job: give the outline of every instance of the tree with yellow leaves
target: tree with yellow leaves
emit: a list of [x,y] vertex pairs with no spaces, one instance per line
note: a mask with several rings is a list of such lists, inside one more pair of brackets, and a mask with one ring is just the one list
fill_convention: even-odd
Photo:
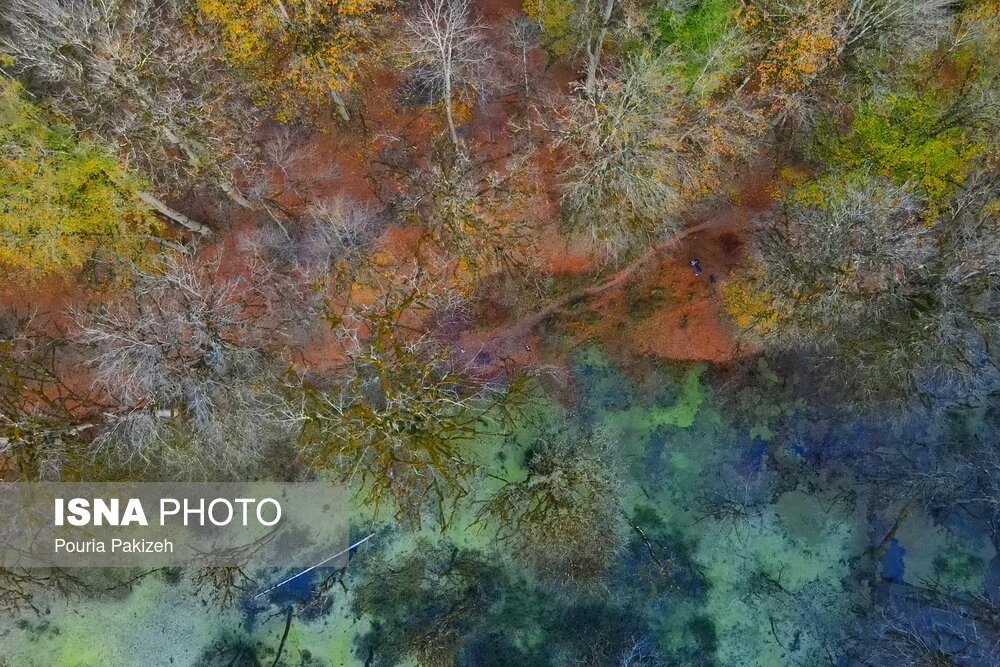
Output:
[[[253,142],[246,141],[260,122],[260,112],[245,98],[245,82],[229,76],[229,68],[215,55],[212,43],[188,30],[183,0],[7,0],[0,15],[0,55],[5,73],[22,81],[27,91],[70,120],[82,134],[113,151],[148,177],[156,193],[189,194],[191,186],[206,185],[222,190],[236,205],[253,210],[259,205],[240,193],[240,182],[260,165],[259,152]],[[168,209],[150,192],[143,196],[152,207],[199,235],[209,232],[208,228]]]
[[790,117],[800,122],[811,121],[818,103],[818,83],[825,73],[842,71],[839,66],[849,58],[859,62],[868,55],[919,49],[931,45],[940,36],[947,21],[949,1],[945,0],[800,0],[790,3],[767,0],[752,0],[738,12],[740,29],[747,41],[746,76],[739,90],[753,82],[750,100],[769,111],[775,126]]
[[151,212],[137,198],[142,183],[136,175],[128,171],[112,156],[93,145],[78,139],[65,126],[49,125],[43,120],[41,111],[23,98],[19,85],[9,79],[0,78],[0,263],[33,272],[44,273],[79,270],[88,262],[97,258],[114,261],[132,260],[142,253],[158,226]]
[[279,119],[288,119],[301,99],[330,98],[345,121],[351,119],[342,95],[354,85],[360,64],[371,50],[375,22],[390,6],[389,0],[202,0],[198,0],[197,5],[202,16],[219,31],[227,58],[231,64],[252,74],[260,86],[265,99],[276,104]]

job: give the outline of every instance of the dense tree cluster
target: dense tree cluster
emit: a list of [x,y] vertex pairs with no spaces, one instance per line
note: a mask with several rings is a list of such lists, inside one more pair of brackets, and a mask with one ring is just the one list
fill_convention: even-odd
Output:
[[[236,186],[236,173],[251,167],[258,159],[252,147],[242,140],[259,122],[238,78],[227,75],[211,41],[187,29],[181,3],[125,0],[112,2],[15,1],[0,15],[0,47],[8,60],[9,71],[23,80],[28,89],[74,121],[78,128],[143,170],[165,193],[199,180],[215,185],[241,206],[253,207]],[[194,231],[206,231],[193,222],[187,226]],[[173,217],[183,225],[187,217]]]
[[[220,606],[286,620],[279,645],[224,634],[202,652],[203,664],[321,664],[330,657],[288,652],[292,624],[331,612],[356,614],[352,653],[362,664],[495,665],[995,665],[1000,658],[1000,601],[992,590],[1000,548],[1000,428],[994,403],[1000,390],[1000,11],[995,0],[528,0],[520,4],[451,0],[5,0],[0,12],[0,480],[323,480],[349,487],[357,520],[380,553],[352,571],[308,570],[295,586],[251,596],[260,581],[240,568],[131,573],[103,588],[87,573],[0,571],[0,608],[30,608],[44,595],[122,592],[151,575]],[[922,529],[939,550],[906,570],[901,539]]]
[[160,227],[149,209],[139,198],[143,178],[124,168],[110,155],[88,141],[77,139],[65,125],[48,123],[41,110],[26,100],[19,86],[10,80],[2,80],[0,91],[0,201],[4,202],[0,216],[0,260],[9,266],[34,272],[79,271],[95,261],[115,263],[141,261],[146,247]]
[[825,166],[818,176],[792,183],[779,211],[761,221],[752,263],[743,279],[759,296],[733,299],[735,315],[750,330],[784,349],[814,349],[848,383],[858,388],[862,403],[876,397],[898,399],[905,395],[927,395],[958,401],[988,393],[996,380],[991,340],[995,335],[996,254],[990,250],[996,218],[997,179],[994,136],[1000,120],[994,67],[964,46],[940,57],[939,67],[958,67],[960,81],[945,86],[918,74],[903,76],[896,90],[864,100],[852,121],[845,127],[830,119],[818,127],[808,154]]
[[540,569],[548,579],[555,581],[566,578],[590,579],[599,578],[610,561],[616,557],[622,545],[620,493],[608,450],[610,445],[597,438],[577,443],[569,441],[565,434],[541,438],[529,446],[526,463],[527,477],[522,480],[507,481],[482,507],[479,517],[486,524],[498,522],[501,541],[518,557]]

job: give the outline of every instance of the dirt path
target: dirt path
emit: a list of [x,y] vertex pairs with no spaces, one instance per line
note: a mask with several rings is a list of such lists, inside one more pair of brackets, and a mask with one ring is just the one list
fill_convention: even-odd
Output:
[[[694,223],[679,234],[656,245],[643,255],[600,282],[564,295],[516,321],[495,329],[464,332],[454,348],[459,361],[486,374],[498,370],[505,359],[520,363],[539,362],[537,329],[553,317],[571,322],[580,318],[579,304],[589,301],[596,324],[580,327],[576,337],[602,339],[611,350],[630,348],[670,359],[724,361],[734,356],[736,347],[712,294],[718,285],[738,261],[745,233],[746,212],[727,206]],[[626,289],[630,284],[638,285],[639,293],[672,292],[671,302],[651,309],[647,316],[631,322],[629,317],[630,299]],[[641,340],[649,322],[660,339],[672,338],[663,317],[684,318],[686,332],[683,337],[692,339],[694,349],[685,350]],[[699,257],[705,270],[702,276],[695,276],[687,264],[690,255]],[[620,329],[630,327],[632,334],[623,336]],[[694,294],[682,305],[680,295]]]

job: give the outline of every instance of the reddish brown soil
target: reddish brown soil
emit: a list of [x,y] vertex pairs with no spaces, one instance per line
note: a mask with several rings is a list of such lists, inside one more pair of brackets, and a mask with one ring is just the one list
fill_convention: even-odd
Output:
[[521,0],[478,0],[477,5],[484,21],[492,25],[497,25],[520,11],[522,5]]
[[[457,356],[469,366],[478,368],[484,373],[496,372],[505,359],[527,365],[546,363],[561,364],[561,360],[542,353],[539,337],[545,327],[568,334],[576,344],[595,339],[624,362],[637,353],[669,361],[699,361],[722,364],[755,350],[738,338],[722,308],[719,290],[743,257],[751,217],[770,206],[772,193],[769,165],[760,165],[743,176],[735,198],[741,204],[736,207],[724,206],[700,220],[691,222],[680,234],[659,244],[609,277],[592,280],[590,286],[569,292],[519,319],[478,331],[467,331],[457,339]],[[550,274],[575,273],[586,275],[599,265],[585,249],[551,231],[540,240],[541,255]],[[703,273],[696,277],[689,261],[698,258]]]
[[23,316],[28,314],[56,318],[58,322],[63,322],[65,312],[72,307],[85,304],[88,298],[84,286],[72,277],[48,276],[39,276],[33,277],[20,272],[8,271],[0,289],[0,317]]
[[[651,266],[592,306],[600,316],[595,333],[609,350],[626,356],[636,351],[669,360],[728,362],[738,353],[738,345],[719,305],[718,288],[739,260],[744,230],[741,220],[724,219],[715,227],[689,236],[657,266]],[[697,257],[703,273],[697,277],[688,262]],[[652,304],[651,312],[644,312],[642,306],[644,298]]]
[[558,233],[553,223],[544,227],[537,242],[538,260],[547,273],[555,275],[594,272],[598,267],[598,262],[591,246],[582,240],[569,238]]
[[[635,273],[624,283],[591,307],[599,316],[593,335],[602,340],[608,349],[627,357],[630,350],[668,360],[724,363],[751,351],[746,342],[736,339],[734,330],[721,306],[719,289],[743,258],[751,216],[772,205],[766,168],[749,174],[736,195],[741,207],[717,211],[696,231],[685,235],[678,245],[661,255],[661,261]],[[697,276],[689,263],[693,258],[699,261],[702,273]]]

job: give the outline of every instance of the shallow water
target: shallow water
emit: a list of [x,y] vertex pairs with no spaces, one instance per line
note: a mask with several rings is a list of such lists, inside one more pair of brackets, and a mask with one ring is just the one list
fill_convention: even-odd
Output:
[[[736,666],[850,664],[841,652],[857,626],[859,610],[880,594],[877,588],[938,580],[962,591],[980,592],[997,567],[996,551],[979,523],[967,517],[939,517],[885,503],[856,474],[859,454],[907,440],[939,438],[943,425],[916,420],[888,424],[832,419],[796,400],[791,382],[763,363],[723,397],[720,373],[703,365],[652,366],[643,370],[641,382],[631,378],[599,347],[589,345],[572,353],[568,378],[579,400],[564,407],[547,398],[533,404],[534,419],[513,439],[487,435],[469,446],[470,456],[492,474],[509,478],[523,476],[524,447],[538,427],[557,425],[602,432],[622,469],[621,497],[614,499],[631,526],[627,548],[609,567],[604,585],[550,588],[532,577],[488,531],[473,525],[476,503],[498,483],[483,476],[442,535],[431,521],[414,531],[356,510],[354,533],[374,529],[379,536],[356,552],[348,572],[322,596],[322,604],[309,605],[321,583],[340,573],[327,571],[301,578],[252,604],[245,603],[254,586],[223,611],[187,578],[152,574],[106,594],[63,597],[50,594],[34,599],[39,610],[9,614],[0,633],[5,664],[21,666],[272,664],[285,627],[285,609],[294,608],[279,665],[408,664],[409,659],[377,659],[377,628],[403,622],[352,607],[367,560],[400,561],[422,544],[445,542],[475,552],[512,573],[478,621],[465,628],[454,649],[458,664],[564,664],[586,638],[572,630],[627,617],[635,627],[636,645],[653,645],[664,664]],[[256,591],[281,580],[283,572],[256,572]],[[888,534],[884,548],[872,550]]]

